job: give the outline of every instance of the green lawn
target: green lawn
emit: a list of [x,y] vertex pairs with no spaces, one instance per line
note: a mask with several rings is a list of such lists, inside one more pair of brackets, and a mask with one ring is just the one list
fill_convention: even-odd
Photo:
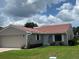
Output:
[[48,46],[50,47],[37,48],[29,49],[14,51],[9,51],[1,53],[0,54],[0,59],[49,59],[50,56],[57,56],[57,59],[79,59],[79,46]]

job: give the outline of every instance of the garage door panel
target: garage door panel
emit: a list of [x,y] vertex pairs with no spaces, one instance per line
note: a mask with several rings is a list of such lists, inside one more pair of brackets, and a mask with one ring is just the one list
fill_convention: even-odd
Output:
[[1,42],[1,47],[3,47],[7,48],[5,47],[10,48],[8,47],[14,48],[18,48],[22,46],[23,44],[24,46],[24,41],[22,36],[4,36],[6,37],[2,37]]

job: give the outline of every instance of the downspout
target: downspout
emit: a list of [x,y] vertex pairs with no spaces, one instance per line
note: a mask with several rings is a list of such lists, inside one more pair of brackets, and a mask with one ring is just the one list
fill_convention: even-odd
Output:
[[26,32],[26,37],[25,44],[25,48],[28,48],[29,46],[29,41],[28,36],[32,34],[31,32]]
[[27,48],[27,42],[28,38],[26,37],[28,37],[26,33],[25,38],[25,47],[23,48]]

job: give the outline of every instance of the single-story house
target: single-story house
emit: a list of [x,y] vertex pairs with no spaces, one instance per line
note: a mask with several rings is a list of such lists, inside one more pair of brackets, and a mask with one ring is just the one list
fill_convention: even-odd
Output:
[[37,45],[42,44],[43,46],[56,44],[63,43],[63,45],[68,45],[68,40],[74,39],[73,38],[73,32],[71,24],[61,24],[57,25],[50,25],[44,26],[33,28],[27,28],[23,26],[17,25],[10,25],[2,30],[0,32],[0,47],[3,48],[20,48],[24,46],[27,48],[32,45]]

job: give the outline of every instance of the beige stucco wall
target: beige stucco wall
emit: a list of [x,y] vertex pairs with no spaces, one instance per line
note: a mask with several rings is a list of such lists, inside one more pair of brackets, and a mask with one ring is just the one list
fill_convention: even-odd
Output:
[[31,35],[28,36],[29,42],[29,44],[41,44],[42,43],[42,39],[41,41],[40,36],[39,34],[39,40],[37,40],[36,36],[38,35],[36,34],[33,34]]
[[[55,34],[43,34],[42,36],[41,34],[41,38],[43,35],[42,41],[44,46],[45,45],[50,45],[51,41],[52,43],[55,42]],[[62,34],[61,35],[62,42],[64,42],[64,45],[68,45],[68,42],[66,33]],[[52,39],[50,41],[49,39],[49,35],[52,35]]]
[[49,45],[48,39],[48,35],[43,35],[43,45]]
[[[51,42],[52,44],[53,40],[53,35],[51,34],[42,34],[44,35],[40,37],[42,37],[43,45],[50,45]],[[49,39],[49,36],[52,35],[52,39]]]
[[74,37],[74,35],[73,30],[71,25],[68,30],[65,34],[64,37],[64,41],[65,45],[68,45],[68,40],[72,40]]
[[0,33],[0,35],[16,35],[25,34],[27,33],[23,31],[12,27],[10,27],[3,29]]
[[71,25],[68,31],[67,30],[68,38],[69,40],[73,39],[74,35],[72,26]]
[[64,45],[68,45],[68,41],[67,36],[66,34],[62,34],[62,42],[64,42]]
[[26,40],[26,36],[25,38],[26,32],[24,32],[18,29],[11,27],[9,27],[0,32],[0,47],[5,47],[3,48],[9,47],[13,48],[11,47],[17,47],[17,48],[21,47],[27,43],[25,40]]

